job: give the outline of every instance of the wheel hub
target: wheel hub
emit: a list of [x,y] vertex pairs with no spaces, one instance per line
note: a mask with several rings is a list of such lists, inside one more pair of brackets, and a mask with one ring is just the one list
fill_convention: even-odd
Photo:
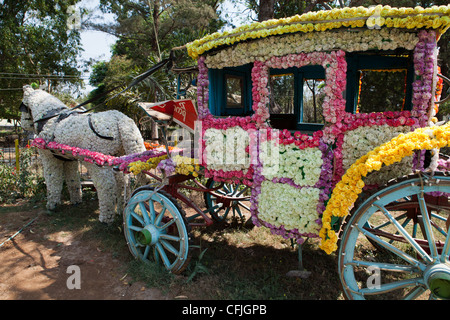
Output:
[[441,299],[450,300],[450,267],[446,264],[442,264],[437,264],[430,267],[425,271],[424,278],[426,283],[428,287],[435,296]]
[[156,244],[159,238],[160,233],[156,228],[154,225],[148,225],[140,231],[136,233],[136,239],[139,244],[144,245],[152,245]]

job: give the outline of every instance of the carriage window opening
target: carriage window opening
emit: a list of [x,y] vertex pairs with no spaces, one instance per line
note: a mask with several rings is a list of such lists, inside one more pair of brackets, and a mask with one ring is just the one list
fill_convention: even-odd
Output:
[[295,79],[294,74],[290,73],[291,74],[281,74],[271,75],[269,84],[270,88],[270,99],[269,110],[270,114],[294,114],[294,101]]
[[242,99],[244,88],[244,79],[242,76],[230,75],[229,74],[225,76],[226,102],[226,108],[228,109],[230,108],[235,109],[240,108],[244,108],[243,103],[243,99]]
[[324,124],[323,109],[322,105],[325,98],[325,94],[324,90],[325,86],[325,79],[308,79],[304,78],[303,81],[303,92],[302,115],[302,123],[319,124]]
[[407,69],[395,69],[393,70],[359,70],[359,92],[356,112],[366,113],[390,111],[404,111],[407,86]]

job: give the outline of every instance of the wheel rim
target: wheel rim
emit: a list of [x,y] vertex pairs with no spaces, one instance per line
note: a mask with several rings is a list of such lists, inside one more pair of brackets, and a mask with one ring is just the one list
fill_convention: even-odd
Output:
[[[450,299],[449,237],[446,223],[449,219],[450,208],[448,204],[436,205],[427,204],[424,195],[439,192],[450,193],[450,176],[437,176],[433,178],[415,177],[390,185],[367,199],[355,210],[343,234],[339,254],[339,273],[343,290],[348,299]],[[370,243],[375,244],[379,250],[375,252],[370,250]],[[413,212],[411,202],[417,207]],[[417,204],[412,200],[417,197]]]
[[162,263],[166,269],[174,273],[180,273],[188,262],[189,238],[184,218],[174,203],[167,197],[159,192],[155,192],[152,190],[143,190],[132,196],[125,209],[124,214],[124,224],[125,236],[130,250],[135,257],[140,260],[147,263],[154,261],[158,263]]
[[[250,196],[247,195],[250,190],[248,186],[242,184],[228,183],[224,183],[222,187],[212,192],[205,192],[205,200],[206,206],[212,218],[218,222],[222,222],[226,220],[230,217],[244,218],[245,214],[250,212]],[[220,183],[210,179],[205,186],[209,189],[214,189],[218,187]]]

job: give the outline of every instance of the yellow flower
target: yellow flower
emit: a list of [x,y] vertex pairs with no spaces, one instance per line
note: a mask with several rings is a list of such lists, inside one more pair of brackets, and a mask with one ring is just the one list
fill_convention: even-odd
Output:
[[412,154],[414,150],[429,150],[450,145],[450,123],[445,125],[425,128],[420,128],[407,134],[401,134],[381,146],[376,148],[356,161],[347,171],[335,187],[333,191],[330,199],[322,215],[322,227],[318,234],[321,238],[321,243],[319,247],[329,254],[337,250],[337,238],[334,232],[331,228],[331,217],[345,217],[361,192],[364,185],[363,176],[370,172],[380,170],[383,162],[387,165],[400,161],[405,157]]

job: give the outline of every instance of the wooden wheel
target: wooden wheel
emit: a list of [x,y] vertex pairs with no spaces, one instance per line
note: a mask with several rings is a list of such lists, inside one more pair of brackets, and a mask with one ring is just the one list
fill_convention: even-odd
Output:
[[[343,232],[340,245],[338,263],[340,279],[345,295],[349,299],[450,299],[450,266],[449,262],[450,246],[450,237],[448,231],[450,218],[450,206],[448,202],[450,191],[450,177],[437,172],[432,178],[422,174],[408,177],[400,181],[395,181],[367,198],[355,208]],[[371,250],[371,242],[379,250]]]
[[[250,187],[242,184],[230,183],[224,183],[223,186],[216,190],[211,192],[205,192],[204,195],[206,207],[212,218],[217,222],[223,222],[230,217],[235,217],[244,218],[245,213],[250,213]],[[209,179],[206,184],[206,189],[214,189],[219,187],[222,183]]]
[[163,264],[166,269],[175,274],[181,273],[187,266],[189,262],[189,231],[184,212],[172,197],[163,191],[159,191],[155,192],[152,188],[147,187],[136,190],[129,201],[124,211],[124,231],[127,242],[131,252],[135,258],[147,263],[151,261],[155,261]]

